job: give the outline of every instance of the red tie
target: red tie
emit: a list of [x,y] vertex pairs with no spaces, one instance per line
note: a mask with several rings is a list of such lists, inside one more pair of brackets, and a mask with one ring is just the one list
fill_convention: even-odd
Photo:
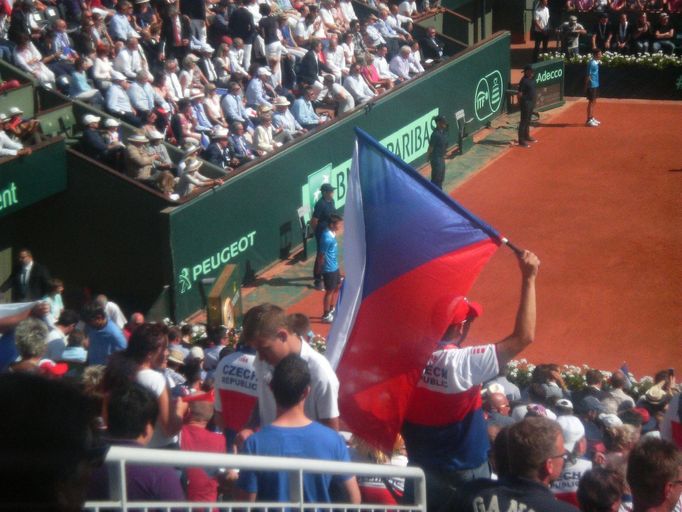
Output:
[[175,42],[176,46],[180,46],[182,41],[181,36],[181,25],[179,17],[175,17],[174,26],[174,32]]

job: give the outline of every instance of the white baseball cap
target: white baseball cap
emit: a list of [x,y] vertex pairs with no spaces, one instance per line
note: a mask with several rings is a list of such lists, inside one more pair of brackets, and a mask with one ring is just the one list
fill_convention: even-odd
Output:
[[91,114],[87,114],[82,118],[83,124],[84,125],[89,125],[93,123],[98,123],[102,119],[99,117]]
[[581,421],[576,417],[572,415],[564,415],[558,417],[556,420],[561,427],[564,440],[564,446],[566,450],[572,452],[577,442],[585,436],[585,428]]

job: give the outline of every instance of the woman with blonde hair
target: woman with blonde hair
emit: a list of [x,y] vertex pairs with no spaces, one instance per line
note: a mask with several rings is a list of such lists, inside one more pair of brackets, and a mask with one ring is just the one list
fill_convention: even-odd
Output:
[[230,63],[229,52],[230,48],[228,44],[224,43],[220,43],[213,60],[214,67],[217,75],[216,83],[217,87],[226,88],[231,78],[230,75]]
[[[356,476],[362,497],[362,503],[367,503],[395,505],[400,504],[404,493],[405,482],[404,478],[390,478],[371,476]],[[407,466],[407,459],[403,437],[398,433],[391,457],[354,434],[351,438],[349,443],[351,450],[351,459],[356,462],[403,466]]]

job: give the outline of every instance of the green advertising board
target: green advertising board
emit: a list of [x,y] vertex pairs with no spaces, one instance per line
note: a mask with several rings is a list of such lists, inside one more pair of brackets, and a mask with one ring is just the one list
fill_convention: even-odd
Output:
[[221,186],[206,193],[191,202],[169,210],[169,220],[174,310],[177,319],[184,318],[202,306],[201,279],[217,276],[226,263],[238,263],[246,280],[262,269],[289,255],[301,242],[296,209],[302,206],[313,207],[321,183],[331,183],[335,188],[336,207],[342,208],[347,198],[349,171],[354,144],[354,127],[361,127],[409,164],[420,165],[424,162],[435,114],[445,115],[454,126],[454,113],[461,109],[471,121],[468,129],[471,133],[483,127],[502,112],[505,86],[509,79],[509,33],[501,33],[465,52],[460,56],[342,119],[325,129],[309,136]]
[[540,111],[558,107],[564,103],[564,84],[565,72],[563,59],[554,59],[536,63],[532,65],[534,71],[537,91],[536,109]]
[[13,158],[6,162],[2,163],[0,175],[0,218],[9,215],[61,191],[65,190],[67,181],[66,176],[65,149],[63,138],[35,149],[31,155],[17,158]]

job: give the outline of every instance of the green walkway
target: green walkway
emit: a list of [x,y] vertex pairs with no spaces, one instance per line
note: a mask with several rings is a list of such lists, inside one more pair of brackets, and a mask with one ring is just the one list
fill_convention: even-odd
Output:
[[[315,253],[315,240],[308,240],[308,260],[292,259],[279,263],[269,270],[259,275],[255,282],[244,288],[244,310],[264,302],[272,302],[286,309],[301,300],[312,291],[312,270]],[[503,153],[516,138],[516,131],[518,124],[518,114],[501,116],[493,122],[488,134],[463,155],[457,155],[452,159],[446,161],[446,174],[444,189],[450,193],[464,180],[482,168],[493,159]],[[426,173],[427,169],[421,169],[422,174]],[[300,257],[300,252],[294,256]]]

